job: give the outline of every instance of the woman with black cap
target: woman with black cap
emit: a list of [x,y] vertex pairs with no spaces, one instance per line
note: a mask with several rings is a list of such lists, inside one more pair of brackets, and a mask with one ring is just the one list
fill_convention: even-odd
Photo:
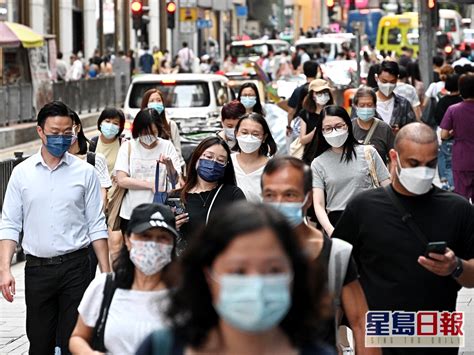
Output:
[[175,228],[175,220],[173,212],[167,206],[155,204],[141,204],[134,209],[130,218],[125,236],[125,242],[118,258],[114,261],[114,274],[102,274],[94,279],[86,291],[78,309],[79,317],[70,340],[70,349],[73,354],[89,353],[94,350],[111,354],[126,353],[134,353],[139,344],[155,329],[165,328],[160,304],[168,298],[169,278],[166,277],[166,271],[173,258],[176,238],[178,234]]

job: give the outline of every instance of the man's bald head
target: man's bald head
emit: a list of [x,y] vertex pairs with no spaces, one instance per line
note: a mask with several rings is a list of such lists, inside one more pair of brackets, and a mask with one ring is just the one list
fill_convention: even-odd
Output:
[[417,122],[408,124],[402,127],[396,136],[394,146],[397,151],[400,151],[404,144],[404,142],[408,141],[419,144],[430,144],[434,143],[438,144],[438,139],[435,131],[429,126],[423,123]]

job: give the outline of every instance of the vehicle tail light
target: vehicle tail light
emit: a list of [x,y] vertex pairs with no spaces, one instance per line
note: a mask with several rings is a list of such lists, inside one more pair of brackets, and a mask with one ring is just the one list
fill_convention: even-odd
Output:
[[445,47],[444,50],[446,54],[450,54],[454,51],[453,50],[452,46],[449,46],[449,45]]
[[125,127],[124,125],[125,130],[127,130],[132,131],[133,127],[133,122],[128,120],[125,123]]
[[174,85],[176,84],[176,80],[172,79],[164,79],[166,80],[162,80],[162,84],[167,85]]

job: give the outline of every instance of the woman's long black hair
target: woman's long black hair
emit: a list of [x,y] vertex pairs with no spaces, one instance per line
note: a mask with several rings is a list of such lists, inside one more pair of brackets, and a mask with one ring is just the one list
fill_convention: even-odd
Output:
[[76,154],[82,155],[86,154],[88,152],[88,148],[90,144],[94,144],[85,136],[84,132],[84,128],[80,119],[78,115],[75,111],[71,110],[71,114],[70,115],[74,122],[75,127],[76,126],[80,126],[80,128],[78,132],[76,132],[78,145],[79,145],[79,152]]
[[283,216],[271,207],[264,205],[245,202],[237,202],[225,208],[219,215],[214,217],[200,235],[192,241],[190,246],[183,256],[180,270],[181,278],[178,288],[171,290],[170,304],[167,314],[172,323],[177,336],[186,344],[195,347],[202,346],[211,330],[218,325],[219,317],[214,308],[212,298],[206,278],[205,270],[211,268],[215,259],[226,250],[233,240],[242,235],[268,228],[274,233],[291,263],[293,275],[291,308],[279,325],[295,347],[301,347],[315,342],[316,322],[318,314],[316,307],[319,302],[321,295],[317,295],[309,288],[309,267],[307,259],[298,243],[293,231]]
[[258,88],[257,87],[254,83],[250,82],[246,82],[241,86],[239,90],[237,99],[241,102],[241,97],[242,91],[246,88],[251,88],[256,94],[256,103],[252,110],[253,110],[254,113],[257,113],[265,117],[265,113],[263,107],[262,107]]
[[341,161],[345,161],[347,163],[352,160],[353,157],[356,157],[355,146],[359,144],[353,134],[352,122],[349,115],[345,109],[340,106],[333,105],[331,106],[326,106],[321,112],[321,119],[317,122],[315,135],[312,141],[316,140],[316,144],[312,145],[310,149],[306,152],[303,158],[304,161],[309,164],[317,157],[332,147],[327,142],[322,133],[323,122],[326,116],[336,116],[342,118],[347,126],[348,132],[348,137],[343,146],[343,153],[341,157]]
[[231,152],[229,146],[223,139],[218,136],[214,136],[204,139],[195,149],[188,164],[187,179],[180,193],[180,197],[183,202],[186,202],[189,191],[195,187],[198,181],[198,176],[196,166],[204,151],[215,145],[219,145],[223,147],[227,153],[228,157],[228,160],[223,178],[219,182],[220,184],[236,186],[236,182],[235,173],[231,158]]

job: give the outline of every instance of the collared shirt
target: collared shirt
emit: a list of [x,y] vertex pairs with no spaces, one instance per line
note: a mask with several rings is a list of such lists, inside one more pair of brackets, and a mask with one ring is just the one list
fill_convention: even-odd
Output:
[[92,166],[68,153],[65,154],[56,168],[50,169],[44,161],[40,151],[21,163],[14,169],[8,185],[2,212],[2,221],[0,225],[0,240],[12,240],[18,243],[20,230],[24,231],[22,246],[26,254],[41,257],[50,257],[62,255],[87,247],[91,241],[107,238],[107,228],[102,210],[103,206],[101,197],[99,180]]

